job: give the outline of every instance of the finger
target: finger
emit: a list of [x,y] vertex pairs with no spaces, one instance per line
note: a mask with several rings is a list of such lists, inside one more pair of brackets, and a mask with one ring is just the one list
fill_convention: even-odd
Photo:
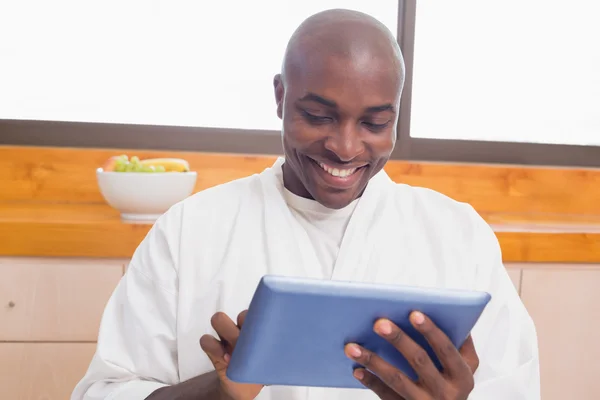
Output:
[[390,343],[404,356],[418,376],[421,383],[427,390],[431,394],[436,398],[444,392],[446,382],[443,376],[434,364],[428,353],[409,336],[396,325],[387,319],[380,319],[375,323],[374,328],[376,332]]
[[366,387],[375,393],[380,399],[385,400],[398,400],[398,394],[396,393],[374,374],[368,371],[363,368],[358,368],[354,370],[353,376],[359,381]]
[[213,365],[217,371],[226,370],[229,360],[229,355],[226,351],[222,343],[212,336],[207,334],[208,335],[203,335],[200,339],[200,345],[202,349],[207,355],[213,364]]
[[215,313],[211,319],[211,324],[213,328],[217,333],[221,339],[224,343],[223,343],[230,353],[235,347],[237,340],[239,336],[239,328],[225,313],[219,312]]
[[345,346],[345,352],[348,357],[363,366],[374,374],[389,388],[398,395],[408,399],[423,398],[422,396],[426,394],[420,387],[407,376],[399,370],[382,359],[376,354],[356,344],[352,343]]
[[421,333],[425,338],[434,351],[443,367],[446,374],[453,378],[463,377],[467,375],[472,378],[472,372],[457,349],[444,332],[439,329],[432,320],[420,312],[413,312],[410,316],[410,320],[415,329]]
[[471,370],[473,375],[475,373],[479,365],[479,359],[471,335],[469,335],[461,347],[459,352]]
[[238,314],[237,321],[237,325],[240,330],[243,325],[248,311],[248,310],[245,310]]

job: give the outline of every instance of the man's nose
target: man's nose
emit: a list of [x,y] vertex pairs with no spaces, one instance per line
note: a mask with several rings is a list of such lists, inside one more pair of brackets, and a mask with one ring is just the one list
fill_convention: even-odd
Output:
[[343,162],[350,162],[360,155],[366,150],[359,131],[359,127],[352,123],[345,123],[340,125],[339,130],[328,137],[325,143],[325,148],[333,153]]

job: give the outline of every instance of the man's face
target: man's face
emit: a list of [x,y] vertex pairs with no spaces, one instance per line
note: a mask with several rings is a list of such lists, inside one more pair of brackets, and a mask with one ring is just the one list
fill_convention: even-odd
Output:
[[278,108],[278,116],[283,120],[283,144],[286,161],[284,167],[284,176],[286,187],[296,194],[313,199],[330,208],[341,208],[360,197],[370,179],[384,167],[394,147],[396,137],[397,117],[401,87],[397,72],[390,69],[389,63],[372,59],[361,62],[352,62],[342,58],[330,57],[326,61],[289,74],[284,83],[279,75],[275,79],[275,91]]

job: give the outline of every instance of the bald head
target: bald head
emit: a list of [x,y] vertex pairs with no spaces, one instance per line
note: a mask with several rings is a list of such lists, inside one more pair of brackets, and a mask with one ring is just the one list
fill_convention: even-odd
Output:
[[400,49],[393,35],[382,23],[363,13],[346,10],[330,10],[311,16],[299,26],[288,43],[281,73],[274,78],[274,85],[278,116],[282,119],[282,137],[285,159],[283,174],[285,187],[296,195],[314,199],[329,208],[342,208],[361,196],[371,178],[383,168],[390,156],[395,144],[400,97],[404,82],[404,64]]
[[323,63],[335,59],[339,62],[361,69],[368,68],[371,63],[377,62],[381,68],[387,69],[399,84],[403,86],[404,78],[404,62],[401,51],[393,33],[382,23],[369,15],[356,11],[340,9],[334,9],[321,12],[311,16],[298,27],[288,42],[282,67],[282,77],[285,81],[288,75],[302,74],[323,66]]

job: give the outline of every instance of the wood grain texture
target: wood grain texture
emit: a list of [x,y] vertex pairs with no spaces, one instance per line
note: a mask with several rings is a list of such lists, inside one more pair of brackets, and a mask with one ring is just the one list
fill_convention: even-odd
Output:
[[600,263],[600,234],[574,233],[502,232],[496,232],[502,250],[504,262],[529,262],[536,263],[540,262],[557,263]]
[[[102,204],[27,204],[6,204],[0,207],[0,255],[9,256],[96,257],[131,257],[134,251],[150,229],[150,225],[132,224],[122,223],[117,212]],[[550,233],[528,232],[496,232],[502,249],[504,262],[600,262],[600,233]]]
[[[500,166],[443,164],[390,161],[386,167],[386,171],[394,181],[433,189],[461,201],[470,202],[479,212],[548,213],[592,215],[600,215],[600,170],[588,169],[570,169]],[[192,169],[198,172],[197,191],[259,172],[271,165],[276,158],[269,156],[248,156],[236,154],[216,154],[173,152],[35,147],[0,146],[0,187],[4,188],[0,193],[0,201],[22,201],[80,203],[104,203],[96,183],[95,169],[111,156],[121,154],[137,155],[142,158],[167,156],[182,157],[188,160]]]
[[106,205],[90,205],[70,204],[68,205],[33,205],[26,207],[31,213],[23,212],[23,219],[18,219],[13,211],[17,208],[23,210],[23,205],[0,207],[0,255],[11,256],[104,257],[131,257],[136,248],[149,231],[151,225],[133,224],[125,224],[121,222],[119,215]]
[[136,155],[141,158],[166,157],[180,157],[189,161],[191,169],[198,172],[196,192],[210,187],[259,172],[273,164],[275,158],[271,157],[172,152],[61,148],[0,146],[0,186],[11,190],[0,191],[0,201],[22,201],[76,203],[90,203],[103,204],[104,202],[97,185],[96,170],[111,156],[123,154]]
[[84,375],[94,354],[96,347],[96,343],[0,343],[0,398],[10,400],[62,400],[69,399],[75,386]]
[[[0,146],[0,214],[0,255],[39,256],[130,257],[149,229],[149,225],[123,224],[117,212],[106,205],[96,185],[95,169],[113,154],[135,154],[142,158],[171,156],[186,158],[198,175],[195,192],[261,171],[274,163],[275,157],[195,153],[35,147]],[[505,261],[516,262],[600,262],[600,170],[529,168],[503,166],[459,165],[390,161],[385,169],[394,181],[437,190],[457,200],[469,202],[490,223],[496,226]]]
[[96,341],[102,312],[109,298],[122,276],[125,262],[121,260],[41,259],[24,259],[0,258],[0,341]]

